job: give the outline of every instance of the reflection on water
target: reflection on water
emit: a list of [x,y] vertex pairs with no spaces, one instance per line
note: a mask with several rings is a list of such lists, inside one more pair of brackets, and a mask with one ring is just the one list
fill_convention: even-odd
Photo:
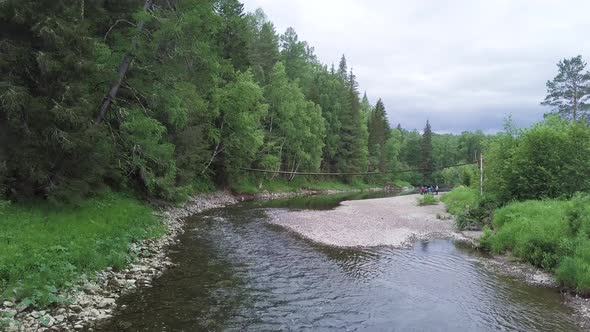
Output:
[[127,306],[104,331],[156,331],[243,330],[257,331],[280,330],[476,331],[576,331],[569,309],[562,305],[560,295],[553,290],[534,287],[487,271],[474,254],[445,240],[417,243],[412,249],[404,250],[385,247],[369,249],[335,249],[313,244],[277,227],[270,227],[265,222],[265,210],[249,206],[213,211],[192,220],[173,258],[178,265],[154,283],[154,288],[141,290],[122,299]]

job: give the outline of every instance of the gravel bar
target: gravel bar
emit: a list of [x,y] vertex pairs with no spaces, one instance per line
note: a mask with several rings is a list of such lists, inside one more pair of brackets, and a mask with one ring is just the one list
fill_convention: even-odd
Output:
[[[297,233],[315,242],[331,246],[342,247],[367,247],[382,246],[405,247],[412,245],[416,240],[432,238],[450,238],[460,240],[466,240],[463,236],[455,231],[453,220],[449,218],[443,203],[427,206],[419,206],[417,202],[419,195],[409,195],[385,198],[342,202],[340,206],[333,210],[325,211],[308,211],[267,210],[270,217],[270,223],[284,227]],[[437,216],[444,216],[441,221]]]

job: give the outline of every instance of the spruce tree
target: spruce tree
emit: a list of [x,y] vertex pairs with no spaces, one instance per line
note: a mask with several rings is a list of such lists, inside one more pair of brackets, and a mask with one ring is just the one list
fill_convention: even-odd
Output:
[[422,137],[421,148],[421,170],[425,183],[429,183],[432,179],[432,175],[434,171],[433,153],[432,140],[432,132],[431,127],[429,121],[427,121],[424,130]]
[[389,162],[387,152],[387,143],[391,135],[391,130],[387,118],[384,105],[381,99],[379,99],[369,119],[369,136],[368,140],[369,160],[369,171],[379,171],[383,173],[387,172],[389,168]]

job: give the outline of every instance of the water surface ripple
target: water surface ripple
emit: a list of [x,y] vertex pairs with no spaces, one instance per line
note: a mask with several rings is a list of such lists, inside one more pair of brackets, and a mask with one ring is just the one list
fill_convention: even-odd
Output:
[[571,311],[562,304],[563,300],[557,291],[527,285],[519,281],[493,273],[485,268],[476,254],[444,240],[417,243],[412,249],[373,248],[369,249],[335,249],[316,245],[278,227],[267,224],[264,207],[246,206],[212,211],[192,219],[172,257],[178,266],[168,271],[148,289],[143,289],[120,300],[127,305],[103,331],[197,331],[201,330],[256,331],[300,331],[304,330],[371,331],[577,331]]

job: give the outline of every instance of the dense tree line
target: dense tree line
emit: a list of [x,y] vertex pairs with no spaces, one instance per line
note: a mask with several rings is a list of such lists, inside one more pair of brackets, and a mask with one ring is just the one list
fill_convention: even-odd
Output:
[[[373,139],[372,156],[378,160],[369,167],[368,118],[372,119],[373,107],[359,96],[357,79],[343,55],[337,68],[324,65],[318,61],[311,46],[300,40],[292,27],[280,36],[261,10],[248,15],[238,0],[31,1],[8,0],[0,4],[0,72],[0,194],[11,199],[42,197],[59,200],[90,195],[107,186],[120,190],[135,190],[151,197],[172,200],[180,198],[201,186],[212,183],[228,185],[244,176],[243,167],[291,171],[365,172],[376,167],[381,171],[394,166],[386,158],[394,158],[387,123],[383,123],[381,136]],[[385,119],[384,105],[379,103],[380,122]],[[359,178],[345,177],[346,182]]]
[[[59,201],[87,197],[108,187],[118,190],[131,190],[155,199],[178,200],[197,190],[215,185],[228,186],[254,176],[263,181],[275,175],[253,175],[242,170],[247,167],[290,172],[313,171],[344,173],[379,172],[379,175],[338,177],[341,181],[379,183],[403,180],[415,185],[426,183],[470,184],[474,177],[473,167],[441,170],[444,166],[474,161],[490,137],[480,132],[466,132],[459,135],[439,134],[426,123],[425,133],[390,127],[385,103],[379,98],[373,106],[366,94],[361,97],[356,76],[343,55],[337,65],[328,66],[319,62],[312,47],[300,39],[292,27],[280,35],[261,9],[247,14],[239,0],[226,0],[26,1],[7,0],[0,7],[0,198],[19,200],[39,197]],[[590,77],[580,56],[560,62],[558,76],[547,85],[549,94],[544,104],[553,106],[562,117],[575,120],[586,117]]]

